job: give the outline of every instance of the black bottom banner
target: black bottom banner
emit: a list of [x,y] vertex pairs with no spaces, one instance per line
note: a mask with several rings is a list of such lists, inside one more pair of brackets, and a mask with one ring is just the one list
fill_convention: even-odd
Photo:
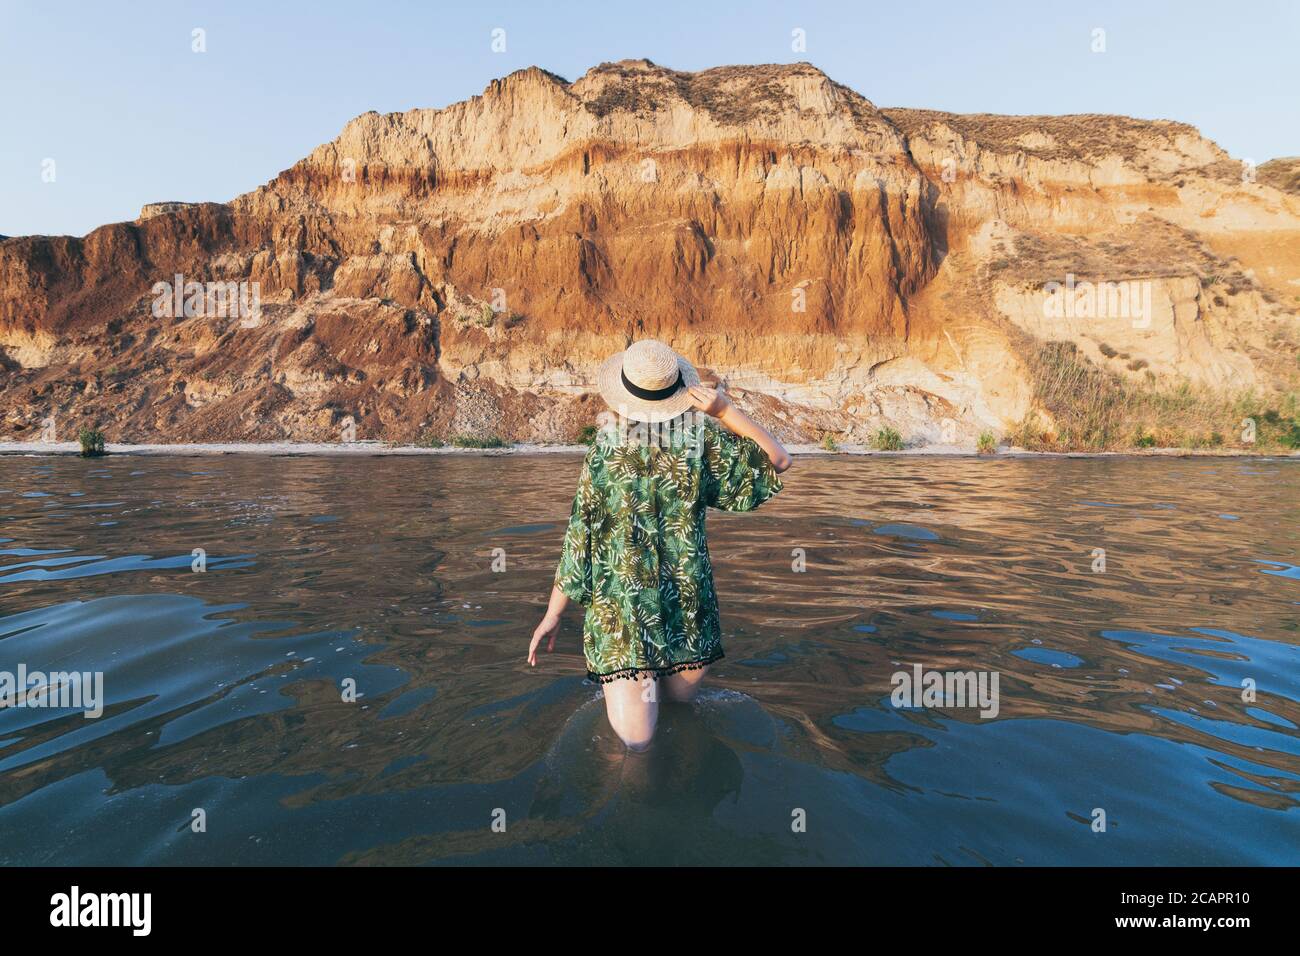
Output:
[[374,944],[376,930],[421,932],[443,922],[447,929],[489,928],[496,943],[513,931],[523,935],[545,926],[548,936],[569,920],[584,936],[600,925],[635,934],[664,924],[664,914],[654,914],[655,901],[668,900],[677,920],[698,929],[723,918],[732,941],[770,932],[774,926],[849,925],[869,938],[934,939],[948,933],[969,941],[969,933],[990,932],[1001,942],[1021,936],[1040,941],[1045,930],[1067,939],[1094,935],[1179,936],[1193,933],[1225,942],[1256,929],[1280,930],[1294,922],[1294,869],[625,869],[11,869],[0,871],[0,897],[8,941],[13,945],[31,935],[79,933],[81,937],[204,942],[213,935],[245,934],[258,940]]

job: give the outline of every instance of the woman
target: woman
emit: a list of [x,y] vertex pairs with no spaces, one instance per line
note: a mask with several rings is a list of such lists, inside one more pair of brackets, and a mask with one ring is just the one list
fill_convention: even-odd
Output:
[[637,751],[648,748],[656,727],[659,700],[690,701],[711,662],[723,657],[720,626],[704,523],[707,505],[730,511],[751,511],[783,488],[777,474],[791,466],[790,456],[775,437],[734,406],[720,389],[703,387],[694,366],[660,342],[644,339],[609,359],[600,370],[597,384],[604,400],[619,414],[618,429],[604,428],[585,459],[547,612],[532,637],[527,660],[535,667],[539,644],[553,651],[562,613],[572,601],[585,605],[584,648],[589,678],[602,682],[609,722],[628,748]]

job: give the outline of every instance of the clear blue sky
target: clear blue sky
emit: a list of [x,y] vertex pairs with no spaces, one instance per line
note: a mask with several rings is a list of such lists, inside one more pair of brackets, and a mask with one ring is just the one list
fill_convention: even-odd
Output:
[[[1108,112],[1192,122],[1236,157],[1256,161],[1300,153],[1300,3],[1289,0],[1153,0],[1056,2],[1052,0],[854,0],[796,3],[653,0],[513,3],[362,0],[303,2],[21,2],[0,0],[0,235],[84,233],[101,224],[134,218],[143,203],[163,200],[224,201],[262,184],[324,142],[359,112],[443,106],[481,92],[491,79],[534,63],[572,80],[599,62],[642,56],[676,69],[695,70],[724,64],[809,61],[880,106],[912,106],[959,112],[1032,113]],[[1106,53],[1091,53],[1092,29],[1106,29]],[[791,51],[791,30],[806,30],[807,53]],[[207,52],[191,52],[191,30],[205,29]],[[491,30],[505,28],[507,52],[491,51]],[[45,159],[54,159],[55,182],[41,181]]]

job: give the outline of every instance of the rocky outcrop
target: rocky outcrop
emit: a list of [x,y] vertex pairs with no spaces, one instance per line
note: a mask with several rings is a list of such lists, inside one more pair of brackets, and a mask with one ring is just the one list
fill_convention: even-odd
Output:
[[157,216],[180,211],[194,204],[183,202],[167,201],[145,204],[142,209],[136,221],[141,221],[153,218]]
[[[226,204],[151,203],[135,222],[105,226],[84,237],[26,237],[0,241],[0,437],[29,437],[44,419],[98,425],[114,440],[186,441],[363,438],[409,441],[474,430],[522,440],[570,440],[599,405],[588,393],[596,363],[637,336],[664,338],[707,369],[790,439],[861,438],[888,423],[916,443],[1004,430],[1041,409],[1025,342],[1069,341],[1119,381],[1269,392],[1291,388],[1300,261],[1300,201],[1264,174],[1243,177],[1240,166],[1187,125],[1112,117],[991,117],[880,109],[807,64],[677,72],[643,60],[601,65],[572,83],[534,67],[493,82],[482,95],[443,109],[365,115],[264,186]],[[1051,284],[1122,283],[1150,313],[1099,318],[1073,307],[1053,317]]]

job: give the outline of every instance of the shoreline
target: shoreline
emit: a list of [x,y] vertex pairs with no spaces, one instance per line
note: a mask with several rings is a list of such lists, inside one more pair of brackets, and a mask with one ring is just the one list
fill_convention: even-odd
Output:
[[[280,456],[378,456],[463,455],[499,456],[545,454],[585,454],[588,446],[521,443],[498,448],[426,447],[407,445],[392,445],[384,442],[320,443],[280,441],[239,443],[106,444],[106,455],[203,457],[236,454]],[[1285,459],[1300,458],[1300,451],[1267,453],[1238,449],[1203,449],[1159,448],[1093,452],[1083,451],[1034,451],[1013,447],[986,454],[979,453],[974,447],[954,445],[932,445],[893,451],[881,451],[862,445],[845,445],[831,452],[819,445],[789,445],[791,455],[829,457],[835,456],[1017,458],[1140,458],[1144,457]],[[0,442],[0,455],[29,456],[81,456],[78,442]]]

